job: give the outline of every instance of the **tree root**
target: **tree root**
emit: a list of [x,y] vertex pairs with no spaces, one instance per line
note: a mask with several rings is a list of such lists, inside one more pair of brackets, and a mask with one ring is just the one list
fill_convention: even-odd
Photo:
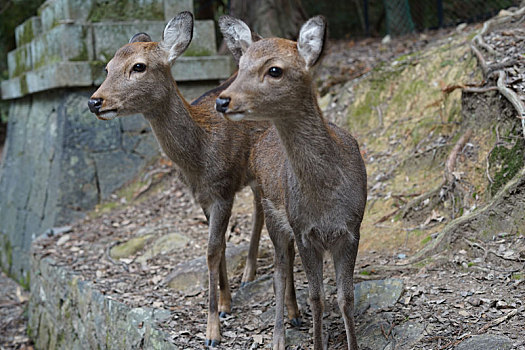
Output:
[[476,231],[478,226],[483,226],[484,218],[490,218],[492,214],[496,212],[498,207],[506,206],[510,202],[510,198],[516,193],[525,191],[525,167],[513,179],[506,184],[504,188],[499,191],[489,204],[473,212],[462,216],[450,222],[438,235],[435,239],[407,261],[407,265],[412,265],[424,259],[440,252],[444,247],[449,245],[457,239],[458,235],[463,235],[468,232]]

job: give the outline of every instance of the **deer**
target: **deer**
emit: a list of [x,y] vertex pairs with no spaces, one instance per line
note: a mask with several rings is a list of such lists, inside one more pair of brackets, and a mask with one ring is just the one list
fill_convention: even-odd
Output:
[[253,41],[249,27],[239,19],[223,15],[219,21],[219,27],[231,52],[241,55],[236,79],[217,98],[216,107],[227,119],[238,122],[248,121],[268,122],[272,124],[252,147],[250,158],[250,165],[255,175],[262,202],[267,229],[274,247],[274,286],[276,309],[273,342],[273,350],[285,350],[284,310],[293,276],[289,271],[292,267],[295,241],[307,277],[313,321],[313,343],[316,350],[328,347],[327,338],[323,339],[322,319],[324,304],[323,275],[323,258],[325,252],[331,254],[335,269],[338,305],[344,320],[348,349],[357,350],[354,317],[354,300],[353,277],[367,195],[366,169],[356,140],[348,132],[325,120],[317,102],[317,92],[313,78],[313,71],[320,59],[326,40],[326,20],[321,16],[312,17],[301,28],[297,42],[280,38],[267,38]]
[[[209,223],[208,233],[207,262],[209,273],[209,296],[206,341],[206,347],[216,347],[221,340],[220,319],[231,312],[231,296],[226,267],[225,252],[225,236],[233,205],[235,194],[246,186],[251,186],[254,193],[254,206],[252,230],[247,260],[241,284],[254,280],[259,241],[264,218],[261,202],[255,187],[254,176],[248,166],[251,145],[268,126],[251,122],[237,123],[226,120],[214,108],[215,99],[234,79],[235,75],[216,88],[207,92],[190,104],[182,96],[171,73],[171,67],[179,56],[188,48],[193,35],[193,15],[189,12],[181,12],[166,25],[161,42],[154,42],[147,33],[139,33],[133,36],[127,44],[120,48],[106,66],[107,77],[87,102],[89,108],[100,120],[108,120],[133,114],[141,113],[149,123],[158,142],[165,153],[178,168],[183,182],[190,188],[196,201],[201,207]],[[217,284],[221,288],[217,299]]]

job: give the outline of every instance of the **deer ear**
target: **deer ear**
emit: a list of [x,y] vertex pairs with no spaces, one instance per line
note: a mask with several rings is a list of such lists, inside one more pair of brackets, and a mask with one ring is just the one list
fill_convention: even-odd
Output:
[[131,43],[142,42],[151,42],[152,40],[150,36],[146,33],[141,32],[134,35],[129,41],[130,45]]
[[317,16],[308,20],[301,28],[297,45],[298,51],[305,61],[307,69],[312,67],[319,59],[323,50],[326,37],[326,19],[322,16]]
[[227,15],[219,17],[219,27],[223,35],[227,45],[237,62],[252,43],[260,39],[259,35],[255,33],[252,33],[247,24],[236,18]]
[[192,39],[193,33],[193,16],[188,10],[180,13],[167,24],[164,30],[162,40],[160,43],[160,47],[169,53],[168,60],[172,65],[176,58],[180,56],[188,47]]

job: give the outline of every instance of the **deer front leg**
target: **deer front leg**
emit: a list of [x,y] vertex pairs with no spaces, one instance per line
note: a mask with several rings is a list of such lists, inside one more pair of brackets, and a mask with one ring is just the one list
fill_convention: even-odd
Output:
[[323,253],[317,250],[313,246],[305,247],[300,235],[296,235],[296,242],[308,282],[308,287],[313,319],[313,330],[314,350],[320,350],[324,349],[323,334],[323,327],[322,322],[324,307],[323,271]]
[[[359,238],[355,239],[353,235],[349,235],[341,239],[341,244],[336,245],[332,252],[336,275],[337,291],[337,298],[339,307],[343,316],[347,338],[348,350],[358,350],[357,344],[354,317],[354,297],[353,276],[358,246]],[[360,237],[358,233],[356,237]]]
[[224,243],[220,261],[219,274],[219,317],[223,318],[231,313],[231,295],[227,273],[226,252],[225,250],[226,246]]
[[273,339],[273,350],[285,350],[285,334],[284,317],[285,295],[287,287],[287,282],[290,278],[288,274],[290,262],[289,251],[289,244],[293,244],[291,233],[283,229],[279,222],[279,218],[275,217],[273,213],[267,212],[267,219],[266,223],[268,231],[274,247],[274,277],[275,309],[275,319]]
[[258,190],[253,186],[252,190],[254,197],[253,203],[254,207],[254,211],[252,217],[252,230],[248,254],[244,271],[243,276],[241,282],[241,287],[254,280],[256,273],[256,268],[258,253],[260,238],[261,233],[264,222],[264,217],[263,208],[261,202],[261,198]]
[[[209,211],[209,236],[207,252],[207,262],[209,273],[209,293],[208,314],[206,336],[206,346],[215,347],[221,342],[220,328],[217,288],[220,278],[221,264],[225,251],[225,234],[231,213],[232,201],[228,202],[218,202],[214,203]],[[225,269],[225,258],[224,260],[224,271]],[[227,275],[222,277],[227,279]]]
[[291,323],[294,327],[300,327],[302,322],[301,320],[299,308],[297,302],[294,281],[294,272],[293,270],[294,266],[295,252],[294,243],[294,239],[291,239],[288,244],[288,253],[287,276],[286,281],[285,302],[289,319]]

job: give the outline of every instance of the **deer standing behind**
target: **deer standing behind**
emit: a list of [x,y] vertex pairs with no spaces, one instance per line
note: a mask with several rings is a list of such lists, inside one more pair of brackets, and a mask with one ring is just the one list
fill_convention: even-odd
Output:
[[248,26],[244,22],[224,15],[218,22],[231,52],[241,55],[237,77],[233,83],[219,94],[215,108],[231,120],[272,121],[273,127],[267,130],[251,151],[250,163],[259,185],[267,227],[275,249],[274,289],[276,296],[276,310],[273,349],[285,350],[285,337],[283,317],[284,304],[289,305],[289,289],[292,288],[293,236],[297,245],[309,284],[309,292],[313,317],[314,350],[323,349],[322,320],[324,299],[323,282],[323,254],[327,251],[332,255],[336,276],[338,305],[343,315],[349,349],[357,349],[353,311],[354,303],[353,274],[367,195],[365,167],[356,140],[347,132],[324,120],[318,104],[311,69],[318,61],[323,49],[326,33],[326,22],[322,16],[313,17],[301,27],[298,42],[277,38],[263,39],[253,42]]
[[[193,32],[193,15],[183,11],[166,25],[161,42],[152,42],[150,37],[144,33],[135,34],[129,43],[118,50],[113,59],[106,65],[107,77],[100,87],[92,96],[88,103],[89,108],[100,119],[106,120],[141,112],[149,122],[160,145],[169,158],[179,167],[183,182],[191,189],[196,200],[202,208],[209,222],[209,238],[207,250],[207,261],[209,272],[209,303],[206,340],[206,346],[215,346],[221,341],[219,314],[231,312],[231,297],[226,270],[225,249],[225,234],[230,216],[235,194],[246,185],[254,186],[254,177],[248,166],[250,150],[254,141],[268,126],[251,122],[235,123],[225,120],[214,108],[214,102],[219,93],[231,83],[233,77],[217,88],[208,92],[190,104],[181,96],[171,72],[171,65],[187,48],[191,41]],[[254,189],[254,219],[248,257],[242,281],[247,282],[254,279],[259,240],[264,218],[259,197]],[[218,283],[220,287],[219,303],[217,305],[217,287]]]

